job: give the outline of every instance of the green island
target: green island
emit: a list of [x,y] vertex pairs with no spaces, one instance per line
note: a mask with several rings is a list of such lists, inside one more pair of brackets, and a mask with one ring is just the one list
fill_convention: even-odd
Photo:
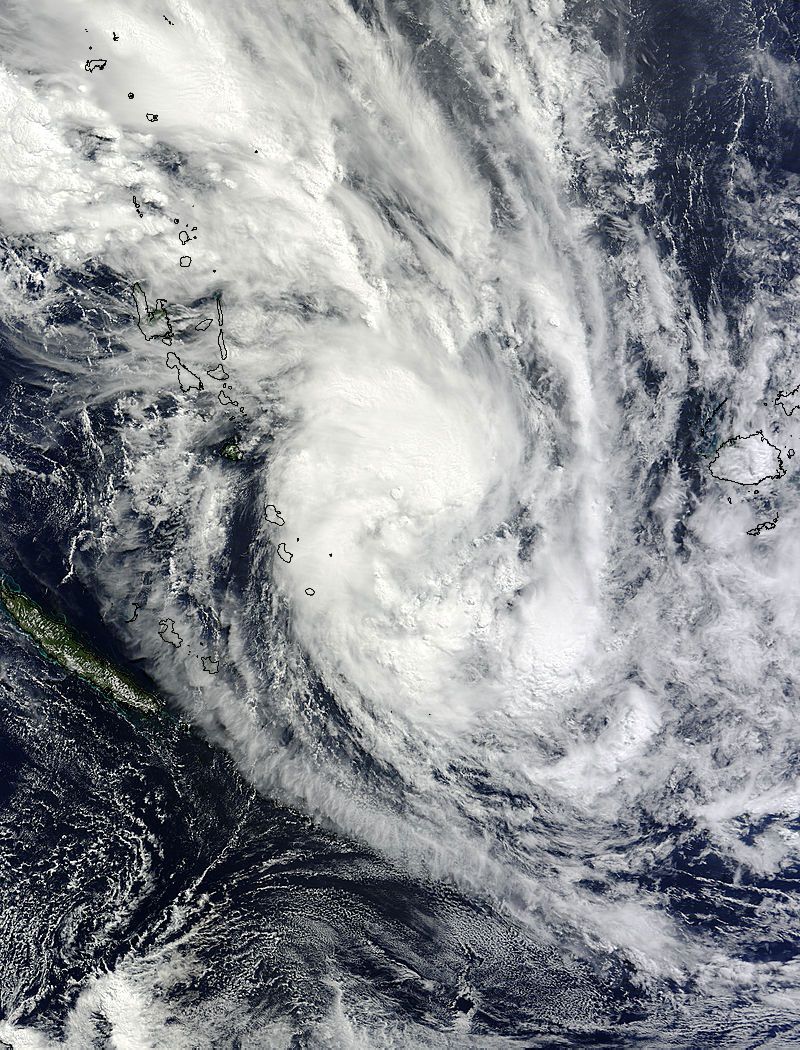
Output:
[[149,306],[146,295],[141,285],[137,281],[132,288],[132,293],[137,309],[138,318],[137,325],[146,340],[157,338],[171,340],[173,333],[171,323],[166,311],[167,300],[163,299],[157,299],[155,309]]
[[68,671],[75,673],[119,705],[153,715],[162,709],[157,697],[142,690],[130,676],[116,669],[107,660],[91,651],[64,621],[50,617],[32,600],[6,578],[0,577],[0,603],[16,626],[30,637],[49,658]]
[[233,462],[237,462],[243,459],[243,454],[239,446],[237,438],[225,444],[220,453],[222,457]]

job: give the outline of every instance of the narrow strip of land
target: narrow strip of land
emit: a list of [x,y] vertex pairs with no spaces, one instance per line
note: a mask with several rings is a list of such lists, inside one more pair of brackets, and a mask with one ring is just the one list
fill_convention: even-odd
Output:
[[49,616],[31,599],[5,578],[0,578],[0,604],[17,627],[30,637],[47,656],[66,670],[75,673],[118,704],[151,714],[162,709],[158,698],[139,687],[132,678],[89,649],[64,621]]

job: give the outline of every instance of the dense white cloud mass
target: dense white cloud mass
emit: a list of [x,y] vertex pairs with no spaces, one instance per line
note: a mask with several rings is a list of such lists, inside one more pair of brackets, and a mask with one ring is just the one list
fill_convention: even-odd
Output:
[[[789,1023],[795,964],[750,956],[708,922],[689,926],[667,891],[680,856],[694,855],[692,894],[703,901],[704,854],[745,885],[797,863],[798,484],[789,450],[799,421],[774,405],[778,392],[796,386],[795,280],[756,280],[775,227],[793,237],[791,192],[766,189],[733,138],[727,173],[737,256],[755,280],[735,311],[714,296],[702,303],[680,251],[666,251],[677,217],[654,223],[663,129],[625,127],[614,102],[626,81],[624,50],[603,49],[580,15],[559,0],[349,4],[342,0],[154,4],[44,0],[5,6],[0,77],[0,225],[8,242],[0,305],[17,332],[37,334],[29,352],[56,373],[51,412],[83,427],[105,480],[90,529],[74,537],[70,570],[100,595],[106,616],[186,718],[224,747],[255,788],[370,846],[412,872],[490,897],[538,940],[602,970],[601,958],[623,960],[637,994],[652,996],[656,1045],[679,1043],[718,1012]],[[97,976],[79,993],[65,1041],[83,1047],[99,1010],[119,1047],[199,1046],[193,1025],[166,1027],[153,987],[169,960],[152,957]],[[346,991],[309,1046],[492,1046],[490,1039],[358,1017]],[[713,477],[707,466],[723,440],[760,431],[772,443],[737,465],[751,471],[782,459],[759,493]],[[142,337],[131,292],[135,281],[167,307],[173,342]],[[796,912],[792,896],[776,891],[756,904],[775,941]],[[791,105],[794,70],[764,61],[751,71]],[[290,1046],[290,1021],[254,1032],[240,1046]],[[52,1045],[32,1027],[7,1025],[0,1032],[18,1048]],[[215,299],[222,298],[227,387],[206,373],[221,362]],[[244,459],[235,466],[210,452],[236,432]],[[203,391],[180,384],[168,351],[202,381]],[[165,646],[157,629],[168,616],[186,644]],[[100,434],[91,412],[102,407],[115,422]],[[753,537],[747,531],[778,514],[778,525]],[[212,678],[197,655],[220,658]],[[108,59],[105,69],[85,70],[89,57]]]

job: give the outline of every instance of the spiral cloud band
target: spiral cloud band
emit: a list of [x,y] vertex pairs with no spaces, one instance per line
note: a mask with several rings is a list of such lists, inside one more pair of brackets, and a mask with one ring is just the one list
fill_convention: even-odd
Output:
[[0,312],[3,344],[0,502],[7,525],[0,567],[41,605],[71,616],[96,649],[143,678],[172,714],[162,728],[129,719],[46,663],[10,621],[1,627],[13,748],[44,748],[10,795],[3,830],[31,822],[30,793],[45,792],[48,747],[71,769],[72,826],[89,828],[57,862],[71,888],[48,904],[19,845],[3,875],[21,886],[3,907],[14,950],[0,967],[5,1004],[0,1036],[15,1047],[566,1046],[777,1046],[797,1035],[797,480],[797,158],[797,17],[790,4],[610,3],[551,0],[249,0],[116,3],[12,0],[0,18]]

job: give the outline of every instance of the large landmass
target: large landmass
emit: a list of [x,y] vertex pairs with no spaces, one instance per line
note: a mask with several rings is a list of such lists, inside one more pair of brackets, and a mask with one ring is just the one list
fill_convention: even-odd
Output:
[[751,434],[733,437],[720,445],[709,465],[710,474],[719,480],[727,481],[744,486],[756,485],[766,481],[779,479],[786,474],[779,448],[769,441],[760,430]]
[[7,580],[0,578],[0,603],[17,627],[29,636],[49,658],[67,670],[76,674],[120,705],[150,714],[158,713],[162,709],[158,698],[140,688],[130,676],[118,670],[104,658],[91,651],[65,622],[50,617],[31,599]]

